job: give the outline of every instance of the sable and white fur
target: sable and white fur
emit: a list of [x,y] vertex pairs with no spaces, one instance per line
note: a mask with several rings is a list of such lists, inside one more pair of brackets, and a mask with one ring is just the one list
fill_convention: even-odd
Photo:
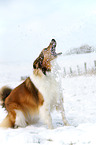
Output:
[[[21,84],[11,91],[9,88],[5,87],[2,88],[0,94],[1,101],[3,105],[3,107],[5,107],[8,113],[8,114],[1,124],[0,123],[0,127],[15,127],[13,128],[20,126],[20,127],[24,127],[30,124],[34,123],[40,118],[42,119],[44,123],[48,125],[48,128],[52,129],[53,128],[52,121],[51,113],[53,109],[59,109],[61,113],[62,117],[62,119],[65,125],[68,125],[68,123],[65,116],[65,113],[63,105],[63,95],[61,87],[61,82],[58,72],[55,58],[62,53],[58,53],[58,54],[55,52],[56,42],[53,38],[51,41],[51,42],[47,48],[43,49],[38,58],[34,61],[33,66],[33,71],[32,75],[28,78]],[[5,93],[7,89],[8,95],[7,97],[6,93],[4,98],[4,93],[4,91]]]
[[[43,106],[41,106],[40,111],[40,117],[48,126],[48,128],[53,128],[52,122],[51,111],[52,113],[53,109],[60,110],[62,117],[62,119],[65,125],[68,125],[68,122],[66,120],[65,113],[63,105],[63,94],[61,88],[61,83],[58,77],[58,74],[56,75],[53,74],[54,70],[50,71],[52,72],[48,72],[46,76],[44,75],[42,75],[42,77],[40,73],[40,76],[39,75],[35,75],[33,71],[33,74],[31,75],[31,79],[35,85],[41,93],[43,95],[44,101]],[[56,65],[56,62],[52,62],[52,64]],[[56,69],[55,72],[55,73],[57,72],[58,73]],[[39,72],[41,73],[41,71]]]

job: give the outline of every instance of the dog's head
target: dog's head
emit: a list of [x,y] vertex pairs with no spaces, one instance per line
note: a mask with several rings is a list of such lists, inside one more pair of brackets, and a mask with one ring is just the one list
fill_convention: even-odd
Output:
[[33,66],[34,69],[41,69],[44,75],[46,75],[46,71],[51,71],[51,62],[50,64],[51,60],[53,60],[59,55],[63,53],[56,53],[56,43],[55,39],[52,39],[48,47],[43,49],[38,58],[34,61]]

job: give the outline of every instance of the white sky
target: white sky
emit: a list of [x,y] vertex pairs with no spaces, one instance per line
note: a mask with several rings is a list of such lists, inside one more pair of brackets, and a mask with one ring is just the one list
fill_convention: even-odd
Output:
[[21,60],[33,60],[40,52],[43,48],[47,47],[49,43],[52,38],[55,38],[57,42],[57,51],[62,51],[63,53],[67,50],[71,48],[79,46],[83,44],[87,44],[96,46],[96,12],[96,0],[0,0],[0,61]]

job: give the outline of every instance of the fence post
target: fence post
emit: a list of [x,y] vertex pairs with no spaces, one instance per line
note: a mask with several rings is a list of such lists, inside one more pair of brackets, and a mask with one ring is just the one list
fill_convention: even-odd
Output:
[[80,70],[78,64],[77,67],[78,75],[80,75]]
[[73,71],[72,73],[72,68],[70,66],[70,73],[72,76]]
[[84,63],[85,73],[87,73],[87,66],[86,62]]
[[96,72],[96,60],[94,60],[95,70]]
[[66,70],[64,66],[64,74],[66,77]]

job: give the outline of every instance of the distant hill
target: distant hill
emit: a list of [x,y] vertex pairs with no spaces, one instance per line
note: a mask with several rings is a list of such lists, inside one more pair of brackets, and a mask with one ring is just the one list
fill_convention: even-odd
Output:
[[83,45],[80,47],[71,49],[65,53],[68,55],[75,54],[82,54],[87,53],[96,52],[96,48],[93,47],[88,45]]

